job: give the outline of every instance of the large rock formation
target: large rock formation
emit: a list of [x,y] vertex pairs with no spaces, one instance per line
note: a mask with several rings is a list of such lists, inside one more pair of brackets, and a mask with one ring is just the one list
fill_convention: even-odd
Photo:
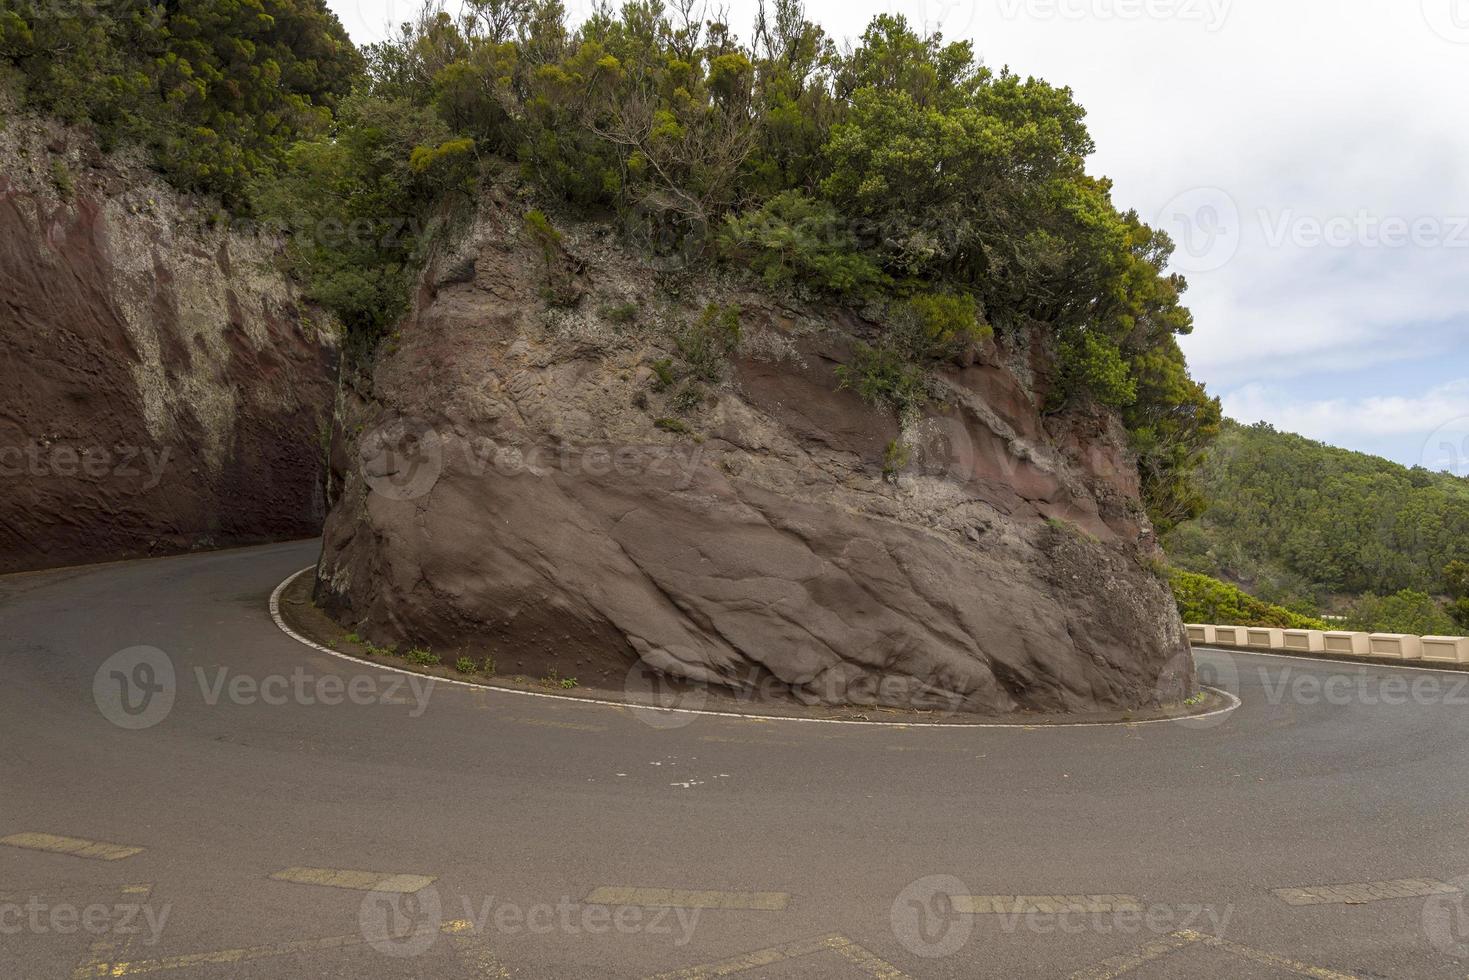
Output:
[[[1014,340],[939,374],[944,394],[926,417],[906,427],[839,386],[838,368],[872,327],[854,314],[785,302],[699,274],[647,268],[594,225],[565,225],[566,255],[548,258],[521,228],[524,203],[503,187],[487,194],[472,228],[431,262],[413,312],[362,394],[344,406],[335,458],[343,490],[327,521],[316,597],[341,620],[377,642],[430,644],[443,656],[494,654],[501,673],[570,675],[615,687],[638,660],[663,673],[731,688],[758,687],[810,702],[940,706],[987,713],[1134,706],[1185,696],[1192,684],[1184,637],[1138,497],[1137,475],[1116,420],[1096,413],[1043,415],[1044,357]],[[687,358],[674,340],[712,303],[739,305],[743,338],[724,375],[697,404],[658,377]]]
[[0,530],[0,572],[315,534],[324,515],[322,444],[334,394],[335,341],[307,316],[277,265],[274,242],[212,227],[207,216],[134,161],[102,154],[82,133],[37,120],[11,116],[0,138]]

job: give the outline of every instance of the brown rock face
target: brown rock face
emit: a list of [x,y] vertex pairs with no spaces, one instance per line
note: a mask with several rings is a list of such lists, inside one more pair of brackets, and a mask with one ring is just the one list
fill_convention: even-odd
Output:
[[[442,656],[494,654],[500,673],[559,674],[616,687],[638,661],[674,677],[816,702],[953,708],[982,713],[1137,706],[1187,695],[1186,641],[1166,585],[1147,569],[1155,550],[1137,498],[1137,477],[1114,419],[1095,415],[1043,418],[1029,355],[1019,344],[989,350],[974,367],[944,371],[933,409],[905,426],[840,387],[837,372],[868,325],[840,311],[792,307],[703,278],[649,271],[587,227],[564,228],[584,295],[573,310],[547,309],[543,258],[520,234],[519,208],[491,197],[458,248],[435,259],[397,351],[377,366],[373,398],[352,405],[339,431],[361,434],[342,447],[341,495],[327,520],[317,599],[376,643],[428,643]],[[691,395],[658,381],[661,360],[685,363],[675,339],[710,302],[740,305],[742,337],[720,380]]]
[[103,158],[80,136],[34,120],[12,119],[0,144],[0,572],[312,535],[324,516],[321,432],[334,398],[335,343],[311,327],[264,242],[206,227],[199,213],[141,168]]

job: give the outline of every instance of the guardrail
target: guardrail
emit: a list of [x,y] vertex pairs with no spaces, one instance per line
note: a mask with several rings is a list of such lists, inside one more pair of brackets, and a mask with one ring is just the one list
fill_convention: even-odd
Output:
[[1285,652],[1316,653],[1346,657],[1358,657],[1434,663],[1469,664],[1469,637],[1419,636],[1404,634],[1309,630],[1188,624],[1186,628],[1190,642],[1196,644]]

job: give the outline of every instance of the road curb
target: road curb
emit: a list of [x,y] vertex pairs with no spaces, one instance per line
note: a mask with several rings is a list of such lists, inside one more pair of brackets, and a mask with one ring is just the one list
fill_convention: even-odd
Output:
[[1189,722],[1229,714],[1243,704],[1233,693],[1210,687],[1206,689],[1230,701],[1228,705],[1203,714],[1131,721],[1056,723],[1016,722],[1012,723],[968,722],[950,723],[866,721],[741,713],[700,709],[668,708],[510,688],[434,676],[344,654],[305,637],[285,622],[280,610],[280,599],[285,590],[301,575],[316,570],[313,565],[294,572],[274,588],[269,600],[269,612],[276,626],[290,638],[318,652],[358,665],[368,664],[375,669],[417,677],[427,677],[430,684],[443,684],[496,693],[580,704],[591,704],[627,710],[640,710],[722,718],[734,718],[772,722],[838,725],[900,729],[946,729],[1057,730],[1128,727]]

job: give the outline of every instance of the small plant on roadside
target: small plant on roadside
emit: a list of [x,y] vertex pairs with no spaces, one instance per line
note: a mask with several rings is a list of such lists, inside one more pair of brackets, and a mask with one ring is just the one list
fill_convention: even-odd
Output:
[[579,684],[575,677],[561,677],[557,669],[553,668],[538,682],[543,686],[548,688],[573,689]]
[[475,672],[476,668],[475,663],[472,658],[465,656],[461,656],[456,660],[455,667],[458,672],[465,674],[470,674]]
[[426,648],[416,647],[409,650],[405,656],[408,661],[413,664],[423,666],[435,666],[441,663],[440,657]]
[[496,672],[496,663],[493,656],[486,656],[481,663],[479,668],[481,672],[487,675],[494,675]]
[[363,642],[361,637],[356,632],[349,632],[342,637],[342,642],[347,644],[358,645]]

